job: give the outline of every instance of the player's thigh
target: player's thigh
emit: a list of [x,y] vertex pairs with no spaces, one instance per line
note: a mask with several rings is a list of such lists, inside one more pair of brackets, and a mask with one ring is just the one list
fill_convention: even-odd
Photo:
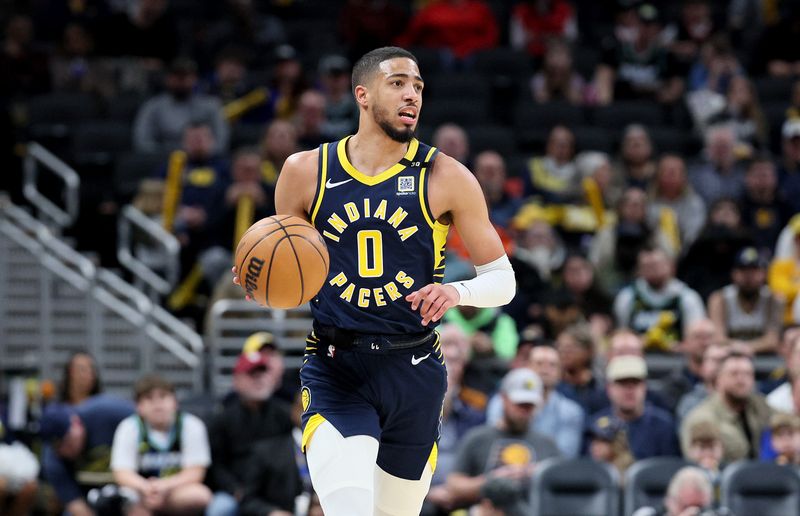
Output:
[[[434,346],[414,353],[397,355],[384,377],[381,394],[383,422],[377,465],[389,474],[408,480],[420,480],[425,467],[435,468],[438,450],[436,446],[441,430],[442,403],[447,386],[446,370],[438,348]],[[418,360],[425,355],[432,353],[424,360]]]
[[300,372],[301,384],[303,443],[304,449],[313,436],[314,432],[324,422],[330,422],[337,431],[344,437],[364,435],[379,439],[381,430],[379,418],[373,402],[366,397],[362,391],[364,383],[356,377],[351,363],[355,358],[344,353],[334,358],[314,355],[308,356]]

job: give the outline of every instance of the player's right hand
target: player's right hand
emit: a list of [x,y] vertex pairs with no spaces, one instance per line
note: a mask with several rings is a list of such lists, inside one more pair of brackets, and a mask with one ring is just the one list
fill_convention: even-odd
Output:
[[[231,271],[233,275],[232,282],[236,285],[241,286],[240,278],[239,277],[236,266],[233,266],[231,270]],[[249,294],[245,294],[245,299],[248,301],[253,301],[253,300]]]

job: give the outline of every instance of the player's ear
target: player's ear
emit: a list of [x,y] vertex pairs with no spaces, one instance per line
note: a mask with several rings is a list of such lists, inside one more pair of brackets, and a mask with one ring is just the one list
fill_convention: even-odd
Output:
[[357,85],[354,91],[354,95],[356,100],[360,107],[366,108],[368,104],[369,93],[366,87],[362,85]]

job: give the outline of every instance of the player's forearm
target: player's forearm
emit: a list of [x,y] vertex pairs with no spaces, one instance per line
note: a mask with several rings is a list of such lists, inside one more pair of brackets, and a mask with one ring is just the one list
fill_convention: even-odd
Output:
[[475,267],[477,276],[471,280],[447,283],[458,291],[460,298],[458,305],[480,307],[489,307],[504,306],[512,300],[516,292],[516,282],[513,269],[507,256],[505,254],[499,258],[487,264]]
[[447,479],[447,487],[451,492],[457,505],[477,502],[480,497],[480,491],[486,481],[486,476],[482,475],[471,477],[458,473],[452,473]]

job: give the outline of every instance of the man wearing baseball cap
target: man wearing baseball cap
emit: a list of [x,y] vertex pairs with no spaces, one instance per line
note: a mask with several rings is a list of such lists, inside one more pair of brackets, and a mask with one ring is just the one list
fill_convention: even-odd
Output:
[[247,339],[245,347],[248,351],[242,353],[238,358],[233,371],[233,386],[235,393],[214,417],[209,426],[209,435],[212,457],[212,462],[209,472],[209,479],[215,492],[215,497],[210,508],[222,515],[235,510],[245,494],[245,472],[249,467],[254,445],[263,440],[280,435],[290,435],[292,428],[290,414],[291,408],[288,403],[273,396],[277,384],[270,370],[275,366],[274,343],[270,334],[261,331]]
[[710,317],[725,338],[746,343],[756,353],[767,353],[776,351],[781,328],[784,307],[782,300],[776,297],[766,284],[768,261],[755,247],[745,247],[736,255],[731,276],[734,282],[711,294],[708,303]]
[[114,432],[119,423],[135,411],[131,401],[103,394],[94,396],[75,406],[59,403],[52,404],[45,409],[40,422],[40,435],[44,443],[42,466],[44,477],[55,489],[58,498],[71,516],[86,516],[94,514],[86,499],[89,490],[112,482],[113,478],[110,469],[110,453]]
[[478,503],[481,499],[481,490],[489,479],[500,477],[510,478],[517,482],[517,488],[525,493],[536,463],[544,459],[561,455],[555,443],[549,438],[534,431],[531,424],[533,413],[542,403],[543,386],[540,377],[527,367],[511,370],[502,380],[500,390],[503,403],[503,417],[496,425],[487,424],[472,429],[464,438],[457,452],[454,467],[446,483],[454,497],[454,502],[457,506]]
[[643,357],[631,355],[622,355],[612,359],[606,368],[607,393],[612,405],[596,413],[589,418],[588,426],[595,425],[600,418],[617,418],[625,424],[631,452],[637,460],[655,456],[679,456],[680,452],[677,439],[675,423],[671,415],[664,410],[646,403],[646,391],[647,367]]

